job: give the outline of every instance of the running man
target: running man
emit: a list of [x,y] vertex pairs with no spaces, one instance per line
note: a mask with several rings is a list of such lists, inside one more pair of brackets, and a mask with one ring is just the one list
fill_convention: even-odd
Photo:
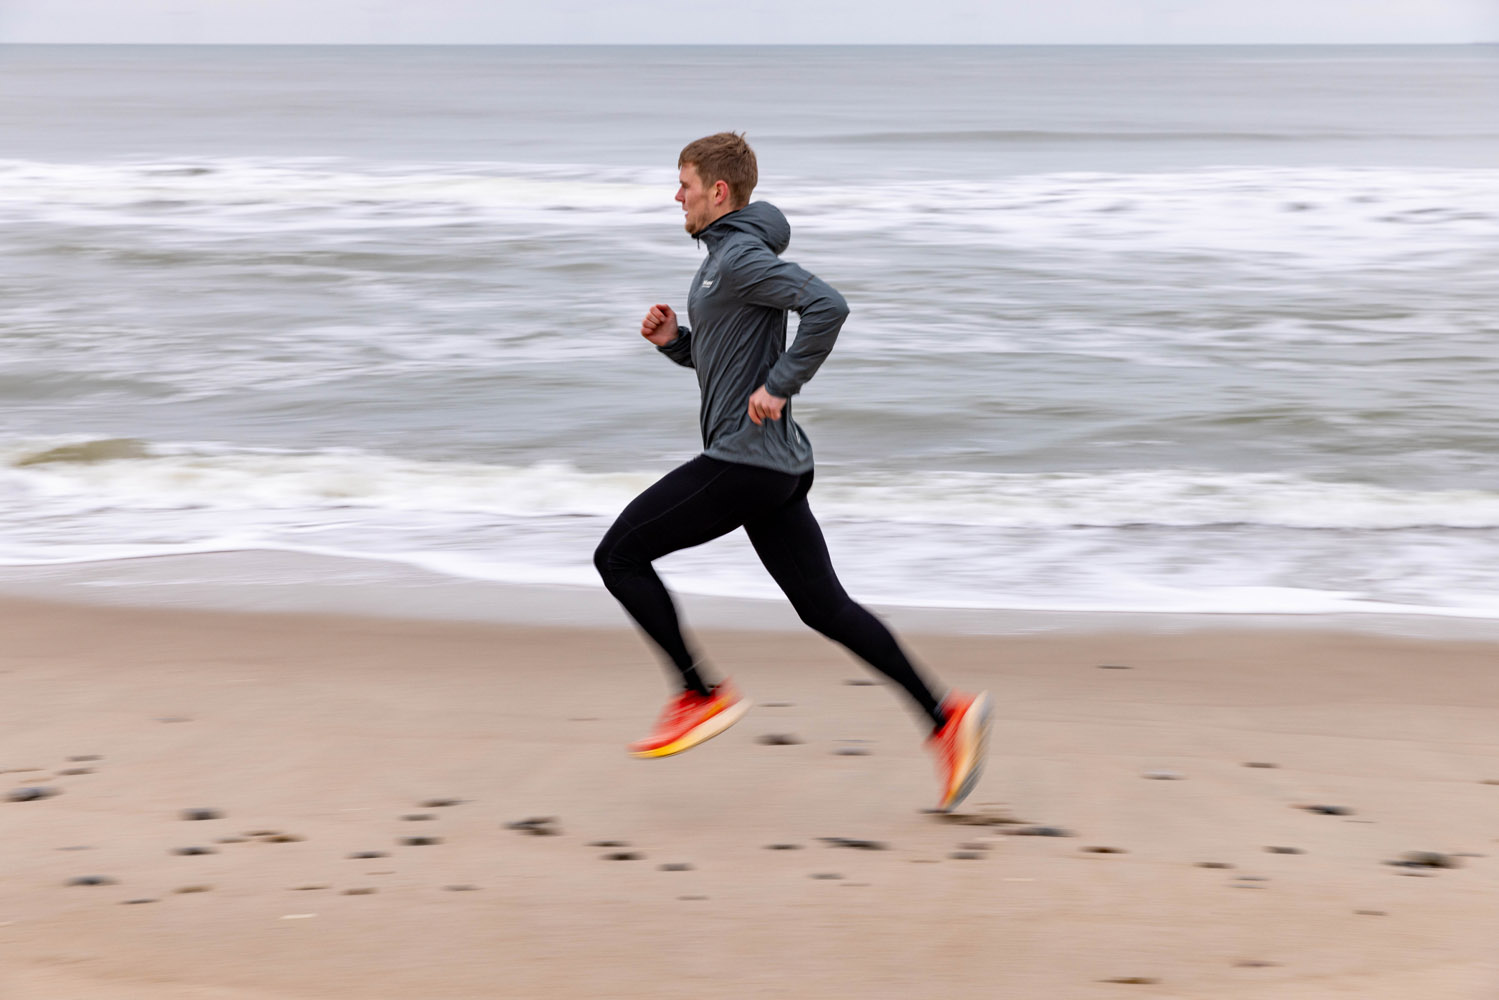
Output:
[[[740,134],[720,133],[691,142],[680,154],[678,200],[684,209],[686,231],[709,250],[691,285],[688,300],[689,330],[668,305],[653,305],[642,321],[641,334],[669,359],[697,371],[704,453],[669,473],[626,507],[597,548],[594,561],[607,587],[680,675],[681,691],[669,701],[653,735],[629,747],[634,756],[648,758],[680,753],[724,731],[744,715],[750,704],[727,677],[713,684],[683,636],[672,597],[652,567],[655,559],[744,528],[760,559],[807,625],[842,645],[899,685],[931,722],[928,745],[936,754],[941,787],[938,809],[950,812],[972,790],[982,768],[990,716],[989,696],[950,692],[940,702],[885,625],[846,594],[832,568],[825,542],[806,500],[814,478],[812,446],[792,418],[791,400],[826,360],[849,311],[840,293],[794,263],[778,258],[789,244],[790,228],[783,214],[769,203],[748,201],[758,179],[756,156]],[[794,342],[786,349],[787,310],[801,317]]]

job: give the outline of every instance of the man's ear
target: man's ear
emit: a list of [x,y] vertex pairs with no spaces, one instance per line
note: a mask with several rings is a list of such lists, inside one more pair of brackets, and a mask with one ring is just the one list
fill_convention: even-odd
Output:
[[714,204],[720,204],[731,200],[731,193],[728,185],[725,180],[720,179],[714,183]]

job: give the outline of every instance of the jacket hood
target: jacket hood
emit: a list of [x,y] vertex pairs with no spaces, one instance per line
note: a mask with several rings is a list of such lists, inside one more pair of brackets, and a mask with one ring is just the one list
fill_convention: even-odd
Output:
[[721,217],[694,236],[714,243],[726,236],[731,230],[748,233],[765,243],[775,254],[780,255],[788,248],[790,239],[790,226],[782,212],[769,202],[758,201]]

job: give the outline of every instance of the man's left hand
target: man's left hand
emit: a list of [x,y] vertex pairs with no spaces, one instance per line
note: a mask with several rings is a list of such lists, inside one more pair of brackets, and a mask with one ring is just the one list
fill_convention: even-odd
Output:
[[748,416],[754,424],[759,425],[766,419],[773,420],[780,420],[787,399],[771,395],[763,385],[751,395],[748,404]]

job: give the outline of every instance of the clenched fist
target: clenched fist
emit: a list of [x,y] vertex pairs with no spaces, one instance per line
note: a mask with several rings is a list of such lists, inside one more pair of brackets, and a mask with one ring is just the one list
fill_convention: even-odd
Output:
[[675,340],[680,332],[677,317],[670,305],[659,304],[652,306],[642,321],[641,335],[657,347],[665,346]]

